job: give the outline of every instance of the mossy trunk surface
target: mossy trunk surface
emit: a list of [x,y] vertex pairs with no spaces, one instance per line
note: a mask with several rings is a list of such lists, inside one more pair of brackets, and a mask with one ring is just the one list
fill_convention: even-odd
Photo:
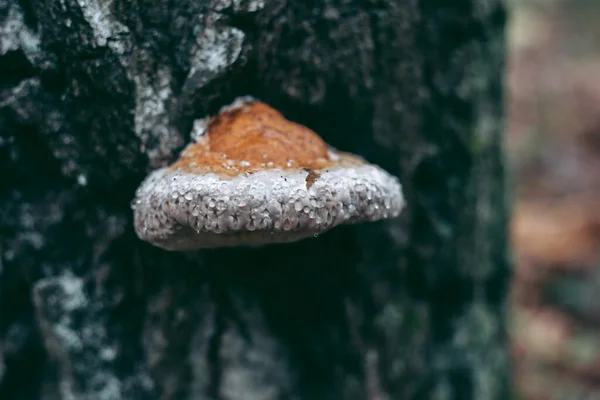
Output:
[[[505,10],[501,0],[409,1],[160,0],[0,0],[0,399],[332,399],[418,399],[503,400],[509,398],[510,364],[506,343],[506,298],[510,269],[507,257],[507,220],[501,140]],[[150,170],[172,161],[188,140],[194,119],[206,116],[241,95],[253,95],[278,109],[289,118],[310,127],[337,149],[357,153],[401,178],[409,206],[398,220],[336,228],[314,239],[267,247],[205,250],[192,253],[167,252],[140,241],[133,232],[131,203],[136,187]]]

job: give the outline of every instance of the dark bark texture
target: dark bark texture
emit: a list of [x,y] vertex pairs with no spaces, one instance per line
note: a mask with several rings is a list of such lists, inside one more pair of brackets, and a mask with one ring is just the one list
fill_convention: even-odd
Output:
[[[510,364],[506,346],[505,303],[510,270],[506,252],[506,208],[501,140],[505,10],[501,0],[300,0],[0,0],[0,399],[246,399],[433,399],[488,400],[509,398]],[[335,147],[361,155],[401,178],[409,206],[398,220],[337,228],[318,237],[291,244],[182,253],[168,253],[138,240],[133,231],[130,201],[137,186],[149,171],[173,160],[189,139],[194,120],[214,112],[240,95],[253,95],[314,130]]]

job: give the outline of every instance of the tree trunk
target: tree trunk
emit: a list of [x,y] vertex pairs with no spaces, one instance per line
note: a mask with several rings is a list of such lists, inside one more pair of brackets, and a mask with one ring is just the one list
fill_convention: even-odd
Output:
[[[0,348],[0,399],[507,399],[509,395],[509,359],[506,345],[505,302],[510,271],[507,256],[507,221],[501,141],[505,11],[501,0],[412,1],[148,0],[0,0]],[[314,130],[337,149],[357,153],[401,178],[409,207],[398,220],[337,228],[315,238],[290,244],[181,253],[163,251],[139,240],[134,234],[130,204],[137,186],[149,171],[172,161],[189,139],[193,120],[211,114],[240,95],[252,95]]]

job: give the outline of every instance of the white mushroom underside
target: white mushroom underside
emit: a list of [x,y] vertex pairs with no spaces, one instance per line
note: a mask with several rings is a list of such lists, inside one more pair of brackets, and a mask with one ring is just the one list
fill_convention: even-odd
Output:
[[201,248],[246,245],[254,246],[270,243],[295,241],[324,231],[340,224],[397,217],[404,206],[401,186],[397,179],[375,165],[361,165],[316,172],[321,174],[308,189],[305,170],[291,170],[271,169],[226,179],[214,174],[201,175],[169,170],[165,168],[152,172],[136,192],[134,220],[136,233],[142,239],[169,250],[193,250]]

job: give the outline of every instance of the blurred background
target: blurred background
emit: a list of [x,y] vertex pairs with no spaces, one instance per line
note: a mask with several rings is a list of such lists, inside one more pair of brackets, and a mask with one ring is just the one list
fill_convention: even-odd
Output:
[[509,33],[508,100],[508,132],[506,136],[507,156],[516,188],[512,232],[516,270],[511,299],[511,342],[516,364],[514,370],[520,399],[600,399],[600,0],[513,0]]

